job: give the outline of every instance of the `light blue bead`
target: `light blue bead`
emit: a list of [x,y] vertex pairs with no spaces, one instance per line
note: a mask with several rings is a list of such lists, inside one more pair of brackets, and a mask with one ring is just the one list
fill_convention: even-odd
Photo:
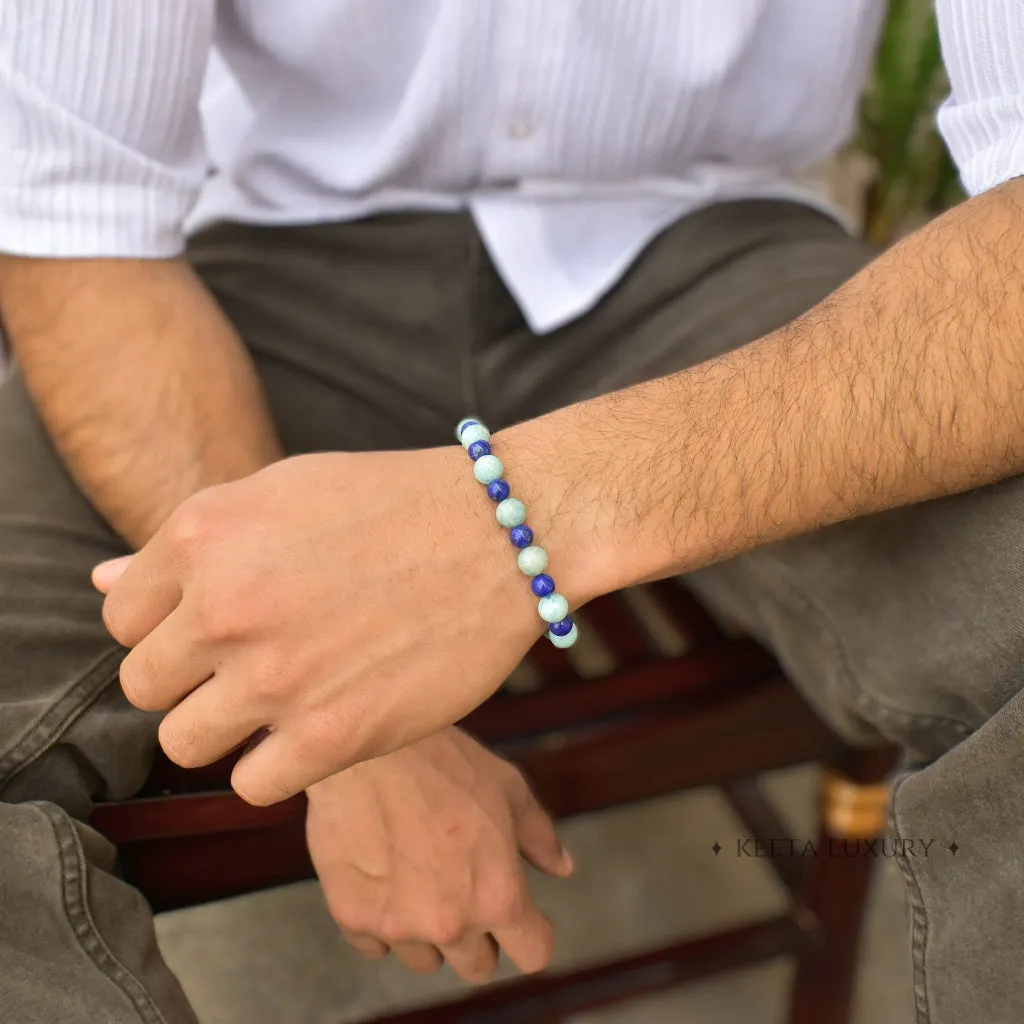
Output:
[[545,550],[540,546],[532,545],[520,551],[517,557],[517,563],[520,570],[525,574],[532,577],[544,572],[548,563],[548,556]]
[[478,423],[467,426],[460,434],[459,439],[465,449],[477,441],[489,441],[491,437],[491,432],[483,425]]
[[552,623],[558,622],[565,618],[569,612],[568,600],[562,595],[556,592],[540,599],[538,603],[538,611],[540,616],[545,622]]
[[578,629],[576,624],[574,623],[569,633],[563,636],[556,635],[548,631],[546,636],[555,647],[563,649],[571,647],[576,641],[578,637]]
[[509,497],[500,502],[496,508],[496,516],[500,525],[506,528],[510,528],[520,525],[525,521],[527,513],[526,507],[522,501],[513,497]]
[[[500,459],[492,454],[482,456],[473,463],[473,470],[475,478],[482,484],[489,484],[502,476],[504,468]],[[474,428],[468,428],[466,432],[468,434]]]
[[478,424],[482,425],[480,420],[474,416],[461,419],[455,429],[455,435],[457,440],[461,442],[461,434],[464,427],[468,424]]

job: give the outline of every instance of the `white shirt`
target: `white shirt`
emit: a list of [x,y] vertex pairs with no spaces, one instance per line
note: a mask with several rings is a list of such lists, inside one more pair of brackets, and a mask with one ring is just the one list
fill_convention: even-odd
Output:
[[[656,233],[683,214],[719,199],[759,196],[815,197],[797,182],[801,171],[828,156],[848,137],[884,10],[883,0],[299,0],[0,0],[0,250],[27,255],[161,257],[181,252],[187,232],[218,218],[273,225],[345,219],[391,209],[469,209],[503,278],[535,330],[548,331],[592,307]],[[939,0],[939,12],[954,91],[940,121],[971,190],[981,190],[1024,169],[1024,16],[1016,0]]]

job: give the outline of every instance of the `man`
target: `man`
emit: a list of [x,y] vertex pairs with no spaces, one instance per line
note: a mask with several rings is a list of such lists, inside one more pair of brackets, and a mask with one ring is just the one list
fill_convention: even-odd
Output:
[[[771,644],[809,700],[850,738],[900,741],[911,765],[894,790],[894,829],[904,837],[955,836],[964,856],[904,862],[911,904],[918,1022],[1005,1021],[1019,1017],[1021,771],[1024,451],[1021,267],[1024,16],[1011,0],[943,0],[938,8],[953,91],[940,122],[974,199],[873,261],[793,174],[832,152],[848,134],[883,10],[878,1],[738,0],[486,4],[441,0],[309,0],[300,9],[245,3],[138,4],[133,0],[0,0],[0,85],[9,143],[0,156],[0,309],[18,369],[0,393],[0,900],[0,1004],[18,1021],[190,1021],[192,1012],[158,956],[142,899],[114,877],[112,853],[85,824],[93,798],[125,795],[142,782],[156,737],[177,762],[195,766],[258,737],[234,774],[237,791],[256,804],[308,790],[310,845],[333,913],[359,950],[429,971],[445,960],[470,980],[488,977],[500,946],[526,971],[546,964],[552,935],[524,888],[519,852],[555,875],[572,867],[520,777],[450,725],[494,690],[542,630],[535,603],[451,428],[464,414],[482,415],[571,608],[615,587],[681,572],[706,601]],[[197,106],[212,42],[231,70],[204,95],[211,178]]]

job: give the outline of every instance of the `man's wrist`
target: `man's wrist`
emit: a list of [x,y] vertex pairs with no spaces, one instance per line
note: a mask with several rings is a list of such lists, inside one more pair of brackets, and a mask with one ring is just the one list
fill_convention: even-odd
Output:
[[526,503],[537,543],[549,553],[551,575],[574,609],[601,595],[669,572],[673,560],[667,546],[660,551],[638,521],[631,503],[636,492],[616,481],[615,461],[610,456],[608,435],[597,436],[586,433],[587,404],[569,407],[499,432],[492,443],[506,465],[506,475],[514,493]]

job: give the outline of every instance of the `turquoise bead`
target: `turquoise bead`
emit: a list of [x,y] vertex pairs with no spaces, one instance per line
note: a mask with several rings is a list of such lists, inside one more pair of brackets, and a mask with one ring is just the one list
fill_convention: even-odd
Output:
[[540,616],[545,622],[552,623],[559,622],[569,614],[569,607],[567,599],[562,595],[556,592],[540,599],[538,603],[538,611]]
[[489,441],[491,437],[490,431],[482,424],[477,423],[468,426],[461,432],[459,439],[464,448],[468,449],[470,445],[478,441]]
[[483,425],[479,419],[475,417],[469,417],[461,419],[455,429],[455,438],[461,443],[462,439],[461,435],[464,427],[469,424],[476,424]]
[[540,546],[532,545],[521,550],[517,557],[517,563],[520,570],[525,574],[532,577],[544,572],[548,563],[548,556],[545,550]]
[[[503,475],[504,468],[499,458],[492,454],[482,456],[473,463],[473,473],[478,482],[482,484],[489,484],[498,479]],[[475,428],[467,428],[467,434]]]
[[500,502],[496,508],[496,517],[501,527],[511,528],[522,524],[526,520],[527,511],[523,502],[517,498],[509,497]]
[[565,649],[571,647],[576,641],[578,637],[578,630],[577,626],[574,622],[571,629],[565,636],[559,636],[548,631],[546,635],[552,644],[557,648]]

